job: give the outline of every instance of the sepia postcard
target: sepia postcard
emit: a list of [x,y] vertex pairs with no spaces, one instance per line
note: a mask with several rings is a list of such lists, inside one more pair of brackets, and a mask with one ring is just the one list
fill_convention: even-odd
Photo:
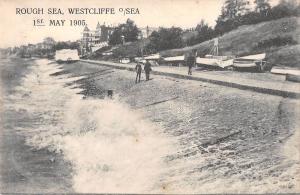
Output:
[[0,194],[280,194],[300,194],[300,0],[83,0],[0,0]]

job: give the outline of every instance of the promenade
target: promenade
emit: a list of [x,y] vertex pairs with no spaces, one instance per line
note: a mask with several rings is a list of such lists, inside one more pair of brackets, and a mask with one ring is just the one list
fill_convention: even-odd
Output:
[[[169,76],[182,79],[196,80],[235,88],[254,91],[256,92],[292,98],[300,98],[300,84],[283,80],[283,76],[277,75],[278,78],[263,79],[238,77],[238,74],[225,75],[227,74],[219,74],[218,71],[214,72],[197,71],[193,71],[193,75],[187,75],[187,67],[181,67],[159,66],[154,66],[152,69],[152,74]],[[80,60],[83,62],[87,62],[89,63],[112,67],[119,69],[123,69],[131,71],[135,71],[135,64],[125,64],[106,61],[84,60]],[[253,74],[259,74],[258,72]],[[273,77],[277,77],[274,74]],[[243,72],[239,74],[244,74]],[[263,75],[259,77],[263,77]]]
[[[89,63],[80,61],[75,63],[62,64],[61,71],[56,75],[67,74],[69,78],[81,78],[75,85],[83,89],[82,93],[85,97],[82,101],[84,107],[78,107],[79,103],[72,107],[76,107],[84,113],[78,115],[80,119],[88,122],[93,115],[89,114],[91,109],[104,113],[95,119],[101,128],[95,131],[95,135],[102,135],[102,124],[109,124],[106,120],[111,121],[114,128],[109,128],[106,132],[112,133],[117,142],[109,143],[104,149],[112,152],[111,156],[120,156],[124,153],[128,156],[126,151],[136,151],[132,148],[145,148],[135,143],[144,144],[149,134],[140,133],[145,127],[136,125],[137,121],[145,120],[156,127],[161,136],[155,136],[155,143],[165,135],[172,149],[166,155],[156,154],[152,156],[151,161],[159,156],[163,159],[163,167],[154,169],[163,171],[162,182],[153,184],[156,193],[163,193],[161,185],[168,184],[168,193],[204,193],[211,192],[218,193],[225,189],[229,192],[237,192],[235,186],[239,186],[239,193],[251,192],[256,193],[266,193],[267,191],[260,186],[264,185],[270,192],[293,192],[298,191],[299,176],[299,161],[293,159],[298,155],[292,148],[298,148],[298,116],[299,101],[296,99],[239,89],[185,78],[194,78],[197,74],[195,70],[192,77],[184,76],[187,72],[186,67],[153,67],[154,73],[162,75],[150,75],[150,81],[145,81],[144,73],[140,83],[135,84],[135,72],[129,70],[134,70],[134,64],[97,63]],[[284,77],[267,73],[253,73],[229,71],[206,71],[205,75],[234,77],[239,76],[247,79],[256,78],[257,82],[272,81],[284,84]],[[136,131],[140,136],[134,136],[135,142],[130,149],[126,146],[125,150],[115,149],[106,149],[112,147],[123,148],[122,143],[115,129],[127,135],[128,129],[118,125],[129,124],[129,132],[137,127]],[[95,145],[102,142],[101,138],[95,137],[95,141],[89,141],[92,145],[84,143],[79,145],[85,153],[96,156],[101,154],[101,150],[94,150]],[[114,97],[113,102],[120,103],[131,111],[131,113],[124,113],[120,107],[111,106],[106,101],[107,90],[113,90]],[[119,175],[134,167],[130,172],[135,174],[137,162],[130,159],[131,164],[121,171],[115,172]],[[142,154],[134,152],[135,159],[142,162],[150,162],[143,158],[144,154],[153,154],[153,152],[142,150]],[[163,69],[169,72],[177,70],[183,72],[166,76]],[[223,188],[219,191],[209,187],[222,183]],[[140,116],[139,120],[132,120],[128,118],[136,114]],[[158,151],[165,151],[167,144],[159,147]],[[158,145],[147,142],[147,148]],[[102,107],[102,102],[109,106]],[[156,132],[153,128],[148,132]],[[77,155],[79,150],[74,150]]]

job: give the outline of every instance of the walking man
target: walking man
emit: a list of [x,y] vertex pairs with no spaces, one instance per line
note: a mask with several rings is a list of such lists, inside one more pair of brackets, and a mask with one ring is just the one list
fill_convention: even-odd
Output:
[[135,68],[136,72],[136,78],[135,83],[140,82],[141,74],[142,70],[142,66],[141,66],[140,62],[138,62]]
[[150,73],[152,69],[151,70],[151,65],[149,61],[150,60],[146,60],[146,62],[144,68],[145,73],[146,77],[146,81],[148,81],[150,78]]
[[188,75],[192,75],[192,68],[196,62],[196,59],[195,52],[194,50],[191,54],[190,52],[186,60],[186,63],[188,67]]

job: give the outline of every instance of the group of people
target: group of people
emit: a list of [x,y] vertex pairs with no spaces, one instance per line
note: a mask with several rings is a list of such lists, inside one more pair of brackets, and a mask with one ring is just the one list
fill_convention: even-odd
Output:
[[[186,54],[185,57],[185,63],[188,68],[188,75],[192,75],[192,69],[193,67],[196,63],[196,58],[197,54],[196,50],[194,50],[191,52]],[[135,83],[136,83],[140,82],[142,70],[142,66],[141,62],[138,62],[135,68],[136,72],[136,78]],[[146,76],[146,80],[147,82],[150,78],[150,72],[152,71],[150,62],[148,61],[150,60],[146,60],[146,62],[144,66],[145,76]]]
[[[144,66],[145,76],[146,76],[146,80],[147,82],[150,78],[150,73],[152,70],[151,65],[149,61],[150,60],[146,60],[146,62]],[[140,62],[138,62],[135,68],[137,74],[136,75],[136,81],[135,81],[136,83],[140,82],[142,70],[142,66]]]

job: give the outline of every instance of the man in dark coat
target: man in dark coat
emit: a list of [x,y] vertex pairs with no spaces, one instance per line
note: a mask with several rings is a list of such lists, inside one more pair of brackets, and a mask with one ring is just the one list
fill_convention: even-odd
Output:
[[193,52],[188,55],[186,59],[186,64],[188,67],[188,75],[192,75],[192,68],[196,62],[196,57],[194,53],[197,53],[193,51]]
[[151,65],[149,61],[150,60],[146,60],[146,62],[144,68],[145,73],[146,77],[146,81],[148,81],[150,78],[150,73],[152,69],[151,70]]
[[142,70],[142,66],[141,66],[140,62],[138,62],[135,68],[136,72],[136,79],[135,83],[140,82],[141,74]]

